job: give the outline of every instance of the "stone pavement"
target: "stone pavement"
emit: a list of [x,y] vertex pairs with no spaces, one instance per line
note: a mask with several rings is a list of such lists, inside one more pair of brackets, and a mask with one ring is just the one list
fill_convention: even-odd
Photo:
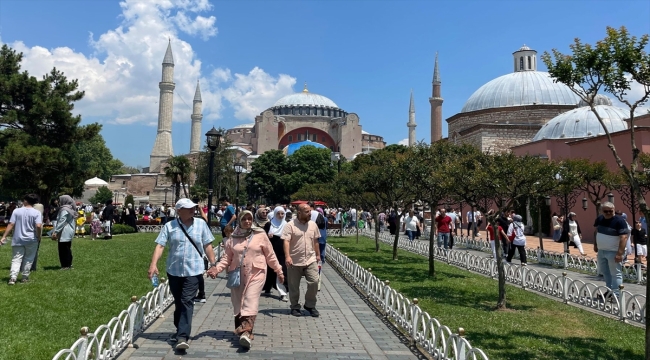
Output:
[[[278,300],[277,293],[270,297],[261,296],[260,310],[255,324],[253,346],[247,351],[240,348],[237,337],[233,334],[234,324],[229,290],[225,286],[226,282],[222,275],[215,280],[206,279],[206,291],[209,295],[206,304],[196,304],[193,325],[193,332],[189,351],[176,353],[166,341],[174,330],[173,321],[173,305],[164,313],[165,317],[158,320],[136,339],[136,349],[127,349],[118,359],[123,360],[184,359],[387,359],[395,360],[420,358],[411,352],[401,336],[396,335],[343,279],[325,263],[322,273],[322,283],[318,298],[317,308],[321,315],[318,319],[308,316],[294,317],[289,314],[289,304]],[[301,290],[301,303],[303,303],[305,287],[303,278]]]

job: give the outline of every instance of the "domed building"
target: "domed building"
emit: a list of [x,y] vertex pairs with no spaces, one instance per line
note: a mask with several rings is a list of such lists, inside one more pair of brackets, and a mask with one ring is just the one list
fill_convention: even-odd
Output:
[[512,147],[530,142],[540,129],[550,120],[560,114],[577,107],[579,99],[566,85],[554,82],[548,73],[537,71],[537,52],[524,45],[513,53],[513,72],[494,79],[482,86],[471,95],[462,108],[461,112],[447,119],[448,125],[448,139],[456,143],[469,143],[484,151],[495,152],[507,151]]
[[284,150],[291,144],[309,141],[319,144],[346,158],[350,159],[360,153],[382,148],[386,146],[381,136],[373,135],[363,131],[357,114],[344,111],[332,100],[324,96],[309,92],[306,85],[301,92],[285,96],[276,101],[273,106],[256,116],[254,123],[240,125],[226,131],[226,135],[232,143],[232,148],[238,151],[238,157],[250,162],[266,151],[274,149]]

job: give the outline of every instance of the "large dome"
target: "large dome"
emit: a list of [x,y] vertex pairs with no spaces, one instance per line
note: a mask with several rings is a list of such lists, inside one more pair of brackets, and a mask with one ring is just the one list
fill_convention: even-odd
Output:
[[580,99],[565,85],[553,82],[548,73],[536,71],[519,71],[501,76],[485,84],[472,94],[463,107],[461,112],[468,112],[485,109],[510,107],[526,105],[576,105]]
[[291,94],[283,97],[276,101],[273,107],[286,106],[321,106],[325,107],[338,108],[337,104],[336,104],[330,99],[324,96],[313,93],[303,90],[302,92]]
[[[562,113],[549,121],[541,128],[533,139],[535,141],[546,139],[570,139],[591,137],[605,134],[604,129],[588,105]],[[629,116],[629,111],[621,108],[609,105],[598,105],[594,107],[603,120],[607,128],[610,132],[614,132],[624,130],[628,128],[626,120]]]

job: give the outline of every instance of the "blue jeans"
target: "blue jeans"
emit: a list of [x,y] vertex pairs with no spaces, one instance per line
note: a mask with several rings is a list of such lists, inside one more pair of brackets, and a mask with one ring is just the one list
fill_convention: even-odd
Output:
[[451,233],[438,233],[437,243],[438,247],[442,247],[444,244],[444,248],[447,249],[449,248],[450,234]]
[[553,230],[553,240],[557,242],[560,239],[561,235],[562,229],[557,229],[559,230]]
[[599,250],[597,254],[598,270],[603,276],[607,287],[611,289],[614,294],[618,297],[620,292],[619,287],[623,283],[622,274],[622,263],[615,262],[616,251]]
[[323,263],[325,262],[325,256],[326,246],[326,242],[320,242],[319,240],[320,261]]
[[416,232],[417,231],[410,230],[406,230],[406,234],[411,242],[412,240],[413,242]]

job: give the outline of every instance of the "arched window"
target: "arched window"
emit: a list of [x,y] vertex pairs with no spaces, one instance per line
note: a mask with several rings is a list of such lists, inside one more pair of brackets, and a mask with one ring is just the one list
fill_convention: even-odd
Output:
[[520,70],[524,70],[524,60],[522,55],[520,58]]
[[529,70],[532,69],[532,65],[531,58],[532,57],[528,56],[528,68]]

